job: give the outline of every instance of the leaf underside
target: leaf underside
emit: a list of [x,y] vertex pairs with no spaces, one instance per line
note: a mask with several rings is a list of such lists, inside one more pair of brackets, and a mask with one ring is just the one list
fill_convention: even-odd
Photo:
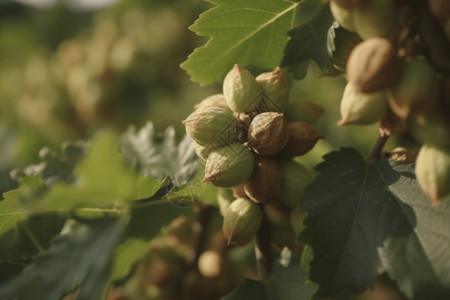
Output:
[[408,297],[420,294],[421,290],[438,291],[450,297],[450,230],[450,206],[448,202],[436,207],[432,207],[428,198],[424,195],[416,181],[412,166],[400,164],[394,161],[380,160],[366,165],[361,155],[352,149],[342,149],[324,156],[324,161],[315,168],[321,172],[305,192],[301,205],[309,213],[304,223],[306,228],[299,238],[313,247],[314,258],[311,264],[310,279],[318,283],[320,287],[318,292],[319,296],[333,296],[360,292],[373,284],[377,275],[385,271],[395,281],[402,292]]
[[284,48],[288,40],[287,32],[291,28],[296,9],[301,3],[282,0],[209,0],[215,7],[203,13],[190,29],[200,36],[207,36],[212,37],[204,46],[197,48],[181,66],[190,75],[192,80],[203,85],[211,84],[216,81],[221,81],[234,64],[238,63],[243,66],[256,66],[269,69],[276,67],[280,62]]

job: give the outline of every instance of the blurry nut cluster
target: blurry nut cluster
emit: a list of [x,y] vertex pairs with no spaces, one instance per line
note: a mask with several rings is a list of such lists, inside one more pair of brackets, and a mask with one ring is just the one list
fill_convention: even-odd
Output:
[[[421,39],[419,32],[415,33],[406,21],[405,12],[411,14],[406,3],[392,0],[367,0],[363,1],[349,0],[331,0],[330,7],[333,15],[342,27],[359,35],[364,40],[352,49],[347,61],[346,70],[347,84],[341,102],[341,119],[338,125],[370,125],[378,122],[381,136],[396,134],[407,134],[423,145],[417,156],[415,167],[416,175],[421,187],[435,205],[443,198],[450,194],[450,107],[449,81],[436,71],[427,59],[417,42]],[[445,31],[450,20],[450,1],[429,0],[428,5],[431,13]],[[395,155],[406,161],[412,162],[404,156]],[[402,35],[406,31],[409,35]]]

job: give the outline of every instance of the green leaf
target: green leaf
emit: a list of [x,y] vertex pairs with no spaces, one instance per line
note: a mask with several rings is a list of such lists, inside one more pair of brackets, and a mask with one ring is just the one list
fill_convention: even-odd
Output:
[[25,300],[34,299],[59,300],[69,292],[78,289],[77,300],[100,299],[104,288],[109,276],[109,271],[112,252],[122,232],[124,222],[119,219],[101,219],[92,221],[88,225],[81,225],[54,240],[50,249],[36,257],[35,262],[25,269],[23,273],[14,279],[0,287],[0,299],[10,299],[18,297]]
[[35,175],[35,176],[24,178],[23,179],[18,189],[12,190],[7,192],[3,194],[4,200],[0,201],[0,236],[16,226],[17,223],[22,220],[26,217],[26,212],[22,205],[21,198],[26,194],[33,194],[41,192],[45,184],[39,176]]
[[114,253],[113,266],[111,274],[110,280],[114,281],[122,279],[128,275],[132,270],[133,265],[140,259],[146,255],[149,249],[149,242],[141,239],[136,239],[132,238],[123,243],[116,248]]
[[11,229],[0,236],[0,263],[5,262],[26,264],[37,254],[49,248],[50,242],[56,235],[60,233],[67,216],[56,213],[45,213],[33,215],[16,223],[14,228]]
[[200,18],[189,28],[200,36],[210,36],[211,38],[204,46],[197,48],[181,66],[190,75],[192,80],[205,85],[217,81],[221,81],[235,63],[245,66],[256,66],[269,69],[276,67],[280,62],[283,50],[288,40],[286,33],[292,26],[296,8],[302,3],[283,0],[207,0],[217,6],[200,15]]
[[60,156],[45,147],[39,152],[39,156],[42,161],[41,163],[35,165],[31,165],[23,169],[16,169],[12,171],[12,176],[15,180],[20,181],[24,177],[35,175],[39,175],[45,182],[49,186],[59,181],[66,181],[70,182],[74,180],[73,170],[80,160],[84,157],[87,146],[86,142],[80,142],[73,143],[71,142],[66,142],[62,144],[62,156]]
[[134,127],[130,127],[126,133],[121,136],[120,143],[120,148],[128,165],[136,166],[139,171],[144,174],[161,180],[170,175],[173,184],[178,187],[183,185],[190,181],[195,175],[197,170],[197,160],[193,143],[189,137],[186,135],[177,147],[175,139],[175,131],[173,127],[167,128],[162,137],[155,135],[153,124],[149,122],[137,132]]
[[92,206],[107,205],[111,206],[120,204],[127,201],[131,201],[136,194],[137,176],[134,172],[127,167],[117,151],[115,150],[116,142],[116,137],[112,134],[108,133],[104,133],[97,136],[93,141],[86,156],[85,160],[78,165],[75,171],[76,177],[76,181],[72,184],[64,182],[60,182],[52,186],[49,192],[41,199],[33,204],[31,208],[37,211],[43,211],[66,210],[85,205]]
[[289,32],[290,39],[286,46],[281,64],[282,67],[289,67],[298,74],[298,69],[305,61],[312,60],[317,64],[323,73],[328,73],[333,70],[330,58],[328,46],[329,40],[329,30],[333,23],[334,19],[327,4],[326,4],[309,23],[303,24]]
[[245,281],[229,294],[225,296],[222,300],[260,299],[275,300],[308,300],[312,299],[314,292],[313,288],[306,286],[306,284],[308,273],[301,270],[298,259],[290,259],[286,265],[283,265],[279,262],[276,263],[272,273],[266,283],[265,282],[247,279]]
[[306,191],[301,206],[309,213],[304,222],[306,226],[300,238],[312,246],[314,258],[311,264],[310,279],[320,284],[318,296],[330,296],[360,292],[373,283],[376,276],[385,270],[391,278],[397,281],[399,287],[409,298],[423,287],[445,289],[450,286],[450,223],[450,206],[448,202],[436,208],[432,207],[429,201],[420,188],[415,179],[412,166],[403,166],[394,161],[381,160],[366,164],[362,157],[354,149],[343,149],[324,155],[324,162],[315,167],[320,173]]
[[57,213],[31,215],[24,209],[22,201],[41,193],[46,187],[40,176],[34,175],[35,176],[23,178],[21,183],[18,189],[7,192],[4,195],[5,199],[0,202],[0,263],[24,265],[28,264],[33,256],[49,247],[51,239],[60,232],[64,221],[66,217]]
[[161,228],[179,215],[190,213],[193,209],[179,207],[167,200],[162,201],[164,202],[152,202],[132,205],[130,219],[125,231],[124,236],[128,238],[140,238],[145,240],[149,240],[157,235],[161,232]]
[[264,282],[250,279],[246,279],[246,280],[230,293],[222,298],[221,300],[233,300],[250,299],[254,299],[269,300],[267,293]]

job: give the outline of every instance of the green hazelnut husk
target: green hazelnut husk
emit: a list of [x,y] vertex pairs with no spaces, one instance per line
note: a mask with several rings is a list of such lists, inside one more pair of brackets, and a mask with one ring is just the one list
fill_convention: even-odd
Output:
[[182,122],[186,129],[186,133],[197,143],[203,146],[214,146],[218,147],[232,144],[236,137],[237,129],[236,120],[232,113],[225,109],[217,107],[204,107],[198,109],[188,116],[188,118]]
[[281,188],[280,197],[281,202],[291,207],[297,207],[307,185],[313,180],[313,176],[307,168],[301,164],[291,160],[292,161],[285,161],[281,163],[282,175],[282,184]]
[[248,70],[244,69],[237,64],[235,64],[233,68],[228,72],[223,82],[223,93],[226,102],[231,109],[236,113],[251,112],[260,104],[261,99],[262,87],[257,82],[253,75]]
[[239,185],[245,182],[250,176],[253,170],[254,164],[254,154],[243,145],[236,143],[218,149],[210,153],[206,161],[204,182],[207,182],[219,187],[231,187]]
[[263,216],[261,208],[257,204],[246,198],[238,198],[231,203],[226,210],[224,217],[222,229],[224,234],[230,245],[242,245],[247,243],[252,239],[259,229],[262,221]]

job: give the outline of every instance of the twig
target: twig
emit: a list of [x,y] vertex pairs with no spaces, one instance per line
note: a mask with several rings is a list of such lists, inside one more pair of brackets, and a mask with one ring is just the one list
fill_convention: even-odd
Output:
[[366,162],[370,162],[375,159],[380,159],[383,148],[385,145],[389,137],[389,135],[385,135],[383,136],[379,136],[371,152],[367,158],[366,157]]
[[192,268],[196,268],[198,263],[198,259],[203,252],[205,247],[205,243],[207,236],[208,227],[214,210],[213,206],[206,204],[200,203],[198,206],[197,218],[192,224],[193,236],[192,241],[193,249],[193,253],[188,261],[188,265]]
[[441,72],[446,76],[450,76],[450,42],[447,38],[443,28],[440,23],[432,14],[425,0],[410,0],[410,4],[413,10],[419,19],[418,30],[425,47],[428,59],[435,69]]
[[272,270],[272,265],[273,265],[271,248],[270,237],[270,226],[267,220],[266,221],[264,217],[261,226],[257,234],[256,238],[255,249],[255,253],[257,265],[258,274],[259,278],[263,280],[267,280]]

